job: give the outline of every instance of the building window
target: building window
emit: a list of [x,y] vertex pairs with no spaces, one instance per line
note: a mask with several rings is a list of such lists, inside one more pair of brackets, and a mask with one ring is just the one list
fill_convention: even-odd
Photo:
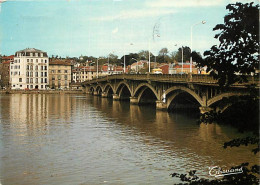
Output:
[[33,59],[31,59],[31,63],[33,63]]
[[27,59],[27,62],[29,62],[29,59]]
[[38,65],[36,65],[35,68],[35,70],[38,70]]
[[30,85],[30,88],[33,89],[33,85]]
[[41,72],[41,77],[43,77],[43,72]]
[[38,77],[38,72],[35,72],[35,77]]
[[22,78],[19,78],[19,82],[22,82]]
[[44,69],[47,70],[47,66],[44,66]]
[[51,70],[51,73],[55,73],[55,70]]
[[41,63],[43,63],[43,59],[41,59]]
[[64,79],[67,80],[67,75],[64,75]]
[[33,83],[33,78],[30,78],[30,83]]
[[30,72],[30,77],[33,77],[33,72]]
[[58,73],[61,73],[61,70],[58,70]]
[[38,78],[36,78],[35,81],[35,83],[38,83]]
[[45,77],[47,77],[47,72],[45,72]]
[[29,78],[27,78],[26,81],[26,83],[29,83]]
[[53,75],[52,80],[55,80],[55,77]]
[[33,55],[33,53],[30,53],[31,58]]
[[41,83],[43,83],[43,78],[41,78]]
[[27,65],[27,70],[29,70],[29,65]]
[[47,63],[47,60],[45,60],[45,63]]
[[43,70],[43,66],[41,66],[41,70]]
[[41,57],[43,57],[43,53],[40,53]]
[[64,73],[68,73],[68,71],[66,70],[64,70]]
[[[38,63],[38,59],[36,59],[36,63]],[[38,53],[37,54],[38,56]]]
[[29,77],[29,72],[26,72],[26,76]]
[[45,83],[47,83],[47,78],[45,78]]
[[58,80],[61,80],[61,75],[58,75]]
[[[38,53],[35,53],[35,56],[38,57]],[[36,58],[36,62],[39,62],[37,60]]]
[[43,85],[41,85],[41,89],[43,89]]

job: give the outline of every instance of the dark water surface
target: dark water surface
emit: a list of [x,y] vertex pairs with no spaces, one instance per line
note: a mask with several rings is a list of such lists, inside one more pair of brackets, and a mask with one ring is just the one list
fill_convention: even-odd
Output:
[[0,185],[15,185],[24,184],[28,185],[45,184],[92,184],[173,184],[178,181],[168,175],[173,172],[185,173],[194,168],[200,176],[208,177],[208,166],[219,166],[224,168],[240,164],[246,161],[257,163],[257,158],[249,151],[253,148],[244,147],[224,149],[222,146],[224,142],[240,136],[244,136],[231,127],[214,124],[208,125],[196,125],[197,118],[186,112],[178,113],[171,113],[156,111],[153,107],[145,106],[141,107],[124,102],[119,102],[88,95],[57,95],[16,94],[12,95],[0,95]]

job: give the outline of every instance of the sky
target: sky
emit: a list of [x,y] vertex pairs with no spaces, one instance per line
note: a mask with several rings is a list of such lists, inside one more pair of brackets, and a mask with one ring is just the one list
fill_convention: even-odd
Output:
[[[213,37],[217,32],[212,30],[216,25],[224,22],[224,16],[229,13],[226,9],[227,4],[237,2],[233,0],[138,0],[8,0],[1,4],[0,21],[0,54],[5,55],[11,55],[20,50],[27,48],[35,48],[47,52],[49,56],[54,55],[65,57],[93,56],[96,57],[102,56],[106,57],[110,53],[120,56],[130,53],[136,53],[142,50],[150,50],[154,55],[158,55],[159,50],[164,47],[168,48],[169,52],[175,51],[182,46],[187,46],[191,47],[191,26],[192,28],[192,49],[202,53],[213,45],[219,42]],[[242,0],[239,2],[252,2],[247,0]],[[201,21],[207,21],[203,25]]]

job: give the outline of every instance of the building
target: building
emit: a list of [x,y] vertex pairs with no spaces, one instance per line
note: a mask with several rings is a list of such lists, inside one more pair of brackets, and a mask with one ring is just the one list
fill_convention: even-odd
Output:
[[[186,74],[190,73],[190,63],[185,63],[182,65],[183,64],[171,65],[169,67],[169,74]],[[194,74],[198,74],[198,69],[195,64],[195,62],[192,66],[192,73]]]
[[13,62],[14,60],[14,55],[9,55],[11,56],[3,56],[1,57],[1,61],[4,62],[10,61]]
[[72,81],[72,64],[69,62],[65,60],[54,60],[49,62],[49,87],[52,89],[69,89],[69,86]]
[[37,49],[33,48],[29,48],[19,51],[15,52],[14,61],[10,63],[10,81],[11,89],[45,89],[47,88],[49,83],[48,76],[48,71],[49,61],[47,53]]
[[0,84],[1,88],[9,88],[10,84],[9,85],[10,79],[10,65],[11,61],[2,61],[2,63],[0,65],[0,76],[1,76],[0,80]]

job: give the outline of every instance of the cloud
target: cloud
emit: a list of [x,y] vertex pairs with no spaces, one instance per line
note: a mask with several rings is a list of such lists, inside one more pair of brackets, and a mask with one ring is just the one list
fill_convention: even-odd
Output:
[[177,13],[176,12],[175,10],[162,10],[164,11],[157,9],[145,9],[143,10],[133,10],[121,11],[119,14],[111,16],[105,16],[92,18],[91,20],[96,21],[111,21],[119,19],[123,20],[128,19],[134,19],[139,18],[152,17],[165,15]]

